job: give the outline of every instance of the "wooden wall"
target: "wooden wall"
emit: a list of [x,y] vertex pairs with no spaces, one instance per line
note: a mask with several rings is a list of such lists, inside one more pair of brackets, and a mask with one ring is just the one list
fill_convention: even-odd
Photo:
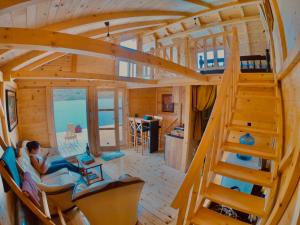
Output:
[[91,73],[104,74],[111,75],[115,74],[115,60],[110,58],[98,58],[86,56],[77,56],[67,55],[46,64],[36,69],[38,71],[43,70],[47,70],[62,71],[69,72],[73,71],[74,72]]
[[[88,98],[90,99],[90,94],[96,93],[96,88],[108,88],[125,87],[125,83],[121,82],[99,81],[91,81],[61,80],[18,80],[16,81],[18,88],[18,106],[19,124],[20,140],[37,140],[45,147],[56,147],[53,115],[52,110],[52,87],[71,88],[86,88],[89,94]],[[91,148],[95,143],[92,139]]]
[[294,193],[291,201],[289,204],[288,208],[281,219],[278,225],[289,225],[287,224],[294,225],[299,225],[300,223],[300,183],[298,183],[298,187],[296,191]]
[[37,140],[44,146],[50,146],[49,134],[48,129],[47,110],[46,101],[47,103],[46,94],[46,87],[34,87],[30,88],[18,88],[18,110],[19,120],[20,140]]
[[[134,117],[137,113],[139,117],[143,117],[144,115],[149,114],[158,115],[163,117],[162,128],[162,135],[160,148],[164,148],[164,134],[169,132],[177,126],[184,123],[184,116],[185,100],[184,102],[185,94],[185,87],[163,87],[161,88],[154,88],[132,89],[129,90],[129,115]],[[162,112],[162,94],[172,94],[174,103],[174,113],[168,112]]]
[[130,89],[129,92],[129,115],[131,116],[135,116],[135,114],[138,114],[138,116],[142,116],[146,114],[157,114],[157,102],[156,97],[157,99],[156,92],[156,88],[147,88],[145,89]]

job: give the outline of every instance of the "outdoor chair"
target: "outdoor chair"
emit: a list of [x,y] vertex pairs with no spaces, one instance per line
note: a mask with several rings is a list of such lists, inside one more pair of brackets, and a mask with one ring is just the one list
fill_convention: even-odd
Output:
[[64,137],[66,143],[68,140],[69,142],[73,141],[78,143],[78,140],[76,132],[76,126],[73,124],[68,124],[67,126],[67,130]]

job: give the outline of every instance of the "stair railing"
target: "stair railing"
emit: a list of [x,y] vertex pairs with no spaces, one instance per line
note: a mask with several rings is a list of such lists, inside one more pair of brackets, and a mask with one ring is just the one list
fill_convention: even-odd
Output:
[[190,224],[190,221],[194,215],[199,205],[204,203],[203,195],[205,192],[209,183],[215,178],[210,172],[213,165],[220,159],[221,155],[220,149],[226,135],[227,125],[229,122],[235,102],[235,98],[237,90],[237,84],[240,72],[240,61],[239,46],[237,33],[237,29],[233,27],[232,34],[232,38],[231,47],[229,52],[229,56],[220,86],[215,104],[207,126],[190,167],[180,188],[175,198],[172,203],[172,207],[179,210],[178,214],[177,225]]

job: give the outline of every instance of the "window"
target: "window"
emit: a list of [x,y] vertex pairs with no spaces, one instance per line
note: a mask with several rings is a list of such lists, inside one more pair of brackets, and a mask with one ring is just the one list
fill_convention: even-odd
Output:
[[203,69],[204,67],[204,52],[201,52],[197,54],[198,68],[199,69]]
[[207,54],[207,66],[209,67],[213,67],[214,65],[214,52],[212,51],[208,51]]
[[224,67],[224,49],[220,49],[218,50],[217,51],[217,56],[218,66],[220,67]]
[[131,39],[129,40],[125,40],[127,41],[120,42],[120,45],[127,48],[135,50],[137,50],[137,39]]
[[[119,59],[118,66],[119,66],[118,68],[119,76],[128,77],[136,77],[137,75],[137,64],[124,59]],[[137,50],[137,40],[135,39],[131,39],[121,42],[120,45],[122,46],[130,49]]]
[[[209,68],[214,67],[215,57],[214,51],[211,50],[206,53],[207,63],[207,68]],[[203,70],[205,67],[205,59],[204,61],[205,56],[204,52],[200,52],[197,54],[198,70]],[[224,67],[224,49],[221,49],[217,50],[217,66],[220,67]]]

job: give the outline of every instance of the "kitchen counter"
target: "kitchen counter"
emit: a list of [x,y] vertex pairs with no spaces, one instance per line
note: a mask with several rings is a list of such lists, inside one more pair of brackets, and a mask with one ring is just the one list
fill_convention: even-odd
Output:
[[179,170],[181,170],[182,159],[183,141],[183,137],[178,136],[169,134],[166,134],[165,137],[165,161],[166,165],[176,169]]

